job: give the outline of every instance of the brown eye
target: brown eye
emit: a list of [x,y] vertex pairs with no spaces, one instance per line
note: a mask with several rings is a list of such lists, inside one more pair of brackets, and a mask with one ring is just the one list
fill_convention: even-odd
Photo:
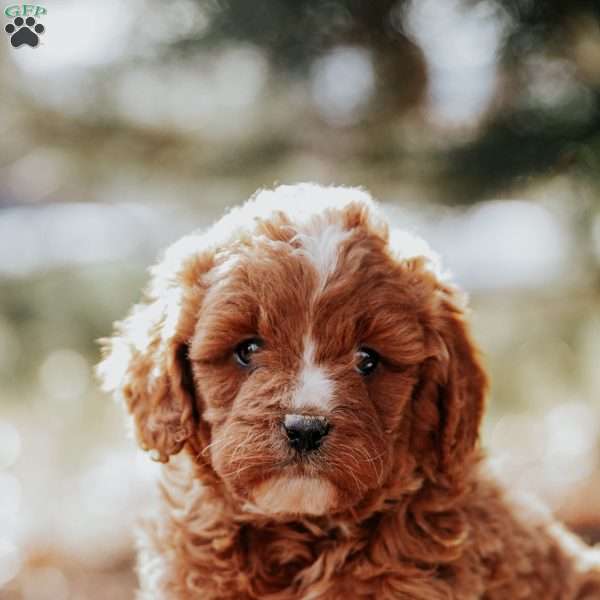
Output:
[[377,352],[367,347],[361,347],[356,354],[356,360],[357,360],[355,368],[357,372],[364,376],[371,374],[377,367],[379,363],[379,356]]
[[251,364],[253,354],[257,352],[262,346],[262,341],[258,338],[252,338],[242,342],[235,348],[234,355],[237,362],[242,366],[246,367]]

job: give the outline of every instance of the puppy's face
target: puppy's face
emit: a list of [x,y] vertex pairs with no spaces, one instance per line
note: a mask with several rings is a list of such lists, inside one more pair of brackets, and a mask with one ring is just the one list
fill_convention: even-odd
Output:
[[387,479],[392,464],[395,442],[426,351],[425,334],[419,318],[432,291],[431,278],[417,276],[411,266],[395,264],[380,236],[361,229],[347,230],[338,221],[316,220],[308,232],[288,226],[272,233],[277,240],[260,236],[240,249],[224,252],[217,264],[197,324],[190,352],[197,394],[203,401],[203,417],[211,426],[210,456],[215,470],[230,487],[266,512],[294,512],[320,514],[352,505]]
[[[260,197],[238,214],[245,226],[234,225],[227,234],[192,237],[179,245],[177,262],[168,257],[155,269],[147,303],[137,306],[120,326],[99,369],[107,387],[122,397],[133,415],[140,443],[166,460],[190,441],[196,460],[208,461],[218,477],[245,508],[269,514],[320,515],[351,509],[378,492],[399,497],[421,477],[439,481],[455,476],[475,446],[486,382],[451,289],[438,281],[426,258],[403,247],[391,249],[386,225],[373,214],[374,207],[361,191],[312,187],[292,188],[295,203],[307,203],[314,192],[326,199],[335,195],[333,206],[314,204],[308,218],[297,219],[291,210],[269,210],[262,216]],[[361,202],[347,201],[345,195],[362,195]],[[271,193],[278,201],[282,188]]]

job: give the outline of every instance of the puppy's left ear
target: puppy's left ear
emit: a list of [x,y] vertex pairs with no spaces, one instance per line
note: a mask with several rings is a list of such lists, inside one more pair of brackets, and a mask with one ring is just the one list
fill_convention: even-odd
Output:
[[487,376],[481,364],[479,352],[470,335],[464,313],[465,300],[457,289],[441,284],[438,289],[437,305],[431,318],[429,334],[430,354],[423,367],[423,373],[415,408],[419,432],[420,446],[430,446],[424,439],[435,440],[434,462],[428,465],[430,471],[437,471],[452,476],[462,470],[465,462],[477,447],[487,388]]
[[200,276],[209,268],[210,256],[194,254],[194,244],[184,238],[183,243],[178,243],[168,250],[162,262],[152,269],[152,277],[145,301],[135,306],[125,320],[117,324],[115,335],[104,342],[104,358],[96,369],[105,390],[110,392],[127,407],[133,418],[138,442],[143,449],[151,451],[154,459],[166,462],[169,456],[179,452],[196,428],[197,406],[188,361],[188,344],[193,334],[203,291],[200,285]]
[[441,461],[444,468],[463,462],[474,449],[478,441],[480,427],[483,415],[488,384],[488,378],[482,366],[479,351],[471,337],[461,304],[466,303],[457,291],[447,288],[440,306],[440,322],[438,330],[445,346],[444,358],[447,362],[443,369],[444,382],[441,389],[440,400],[443,422],[440,441]]

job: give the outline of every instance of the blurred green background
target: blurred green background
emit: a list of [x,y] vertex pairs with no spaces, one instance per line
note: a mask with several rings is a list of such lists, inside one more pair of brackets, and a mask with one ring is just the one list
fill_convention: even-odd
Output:
[[97,341],[139,296],[146,270],[163,247],[184,233],[207,224],[263,186],[303,181],[366,186],[382,203],[393,224],[425,236],[472,298],[474,329],[492,376],[492,391],[483,439],[498,474],[537,494],[588,539],[600,539],[600,9],[597,1],[481,0],[313,0],[130,0],[49,0],[40,47],[13,49],[6,36],[0,45],[0,600],[118,600],[132,597],[132,522],[150,499],[156,467],[126,438],[121,410],[99,392],[91,370],[98,359]]

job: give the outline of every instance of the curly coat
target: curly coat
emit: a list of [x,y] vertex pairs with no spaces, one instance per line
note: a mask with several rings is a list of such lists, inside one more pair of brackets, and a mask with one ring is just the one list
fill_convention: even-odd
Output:
[[[465,321],[463,300],[458,290],[443,279],[434,255],[415,237],[390,231],[366,192],[302,184],[262,192],[227,215],[206,233],[187,236],[174,245],[153,271],[146,297],[117,328],[98,370],[107,388],[124,402],[133,418],[139,444],[164,464],[159,507],[145,523],[139,544],[140,599],[149,600],[319,600],[363,599],[392,600],[590,600],[600,598],[600,558],[542,510],[517,499],[488,475],[477,441],[488,381]],[[282,415],[295,412],[328,417],[332,427],[321,448],[309,456],[299,456],[282,434]],[[377,370],[366,378],[356,371],[356,351],[367,345],[381,356]],[[257,338],[261,342],[250,369],[232,359],[240,341]]]

